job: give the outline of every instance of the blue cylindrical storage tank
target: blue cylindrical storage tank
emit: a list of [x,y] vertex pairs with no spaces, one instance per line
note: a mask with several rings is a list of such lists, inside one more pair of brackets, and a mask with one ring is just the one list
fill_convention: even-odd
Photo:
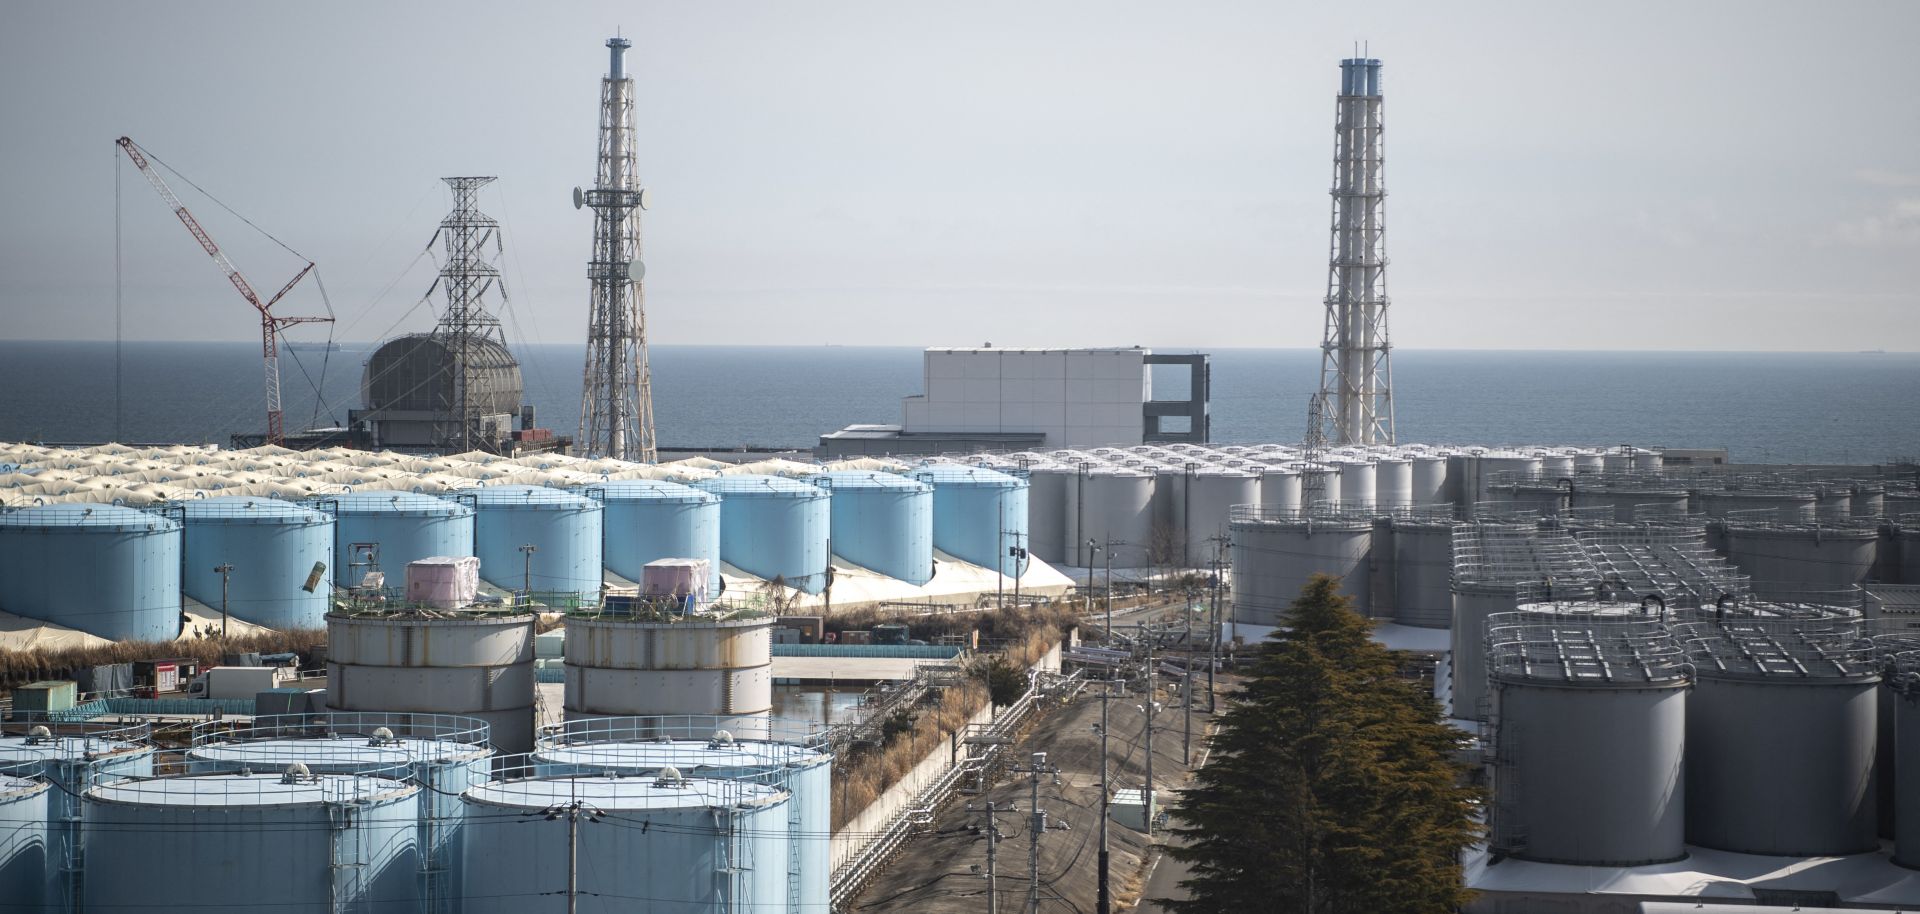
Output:
[[[227,585],[227,609],[236,618],[278,630],[324,628],[330,592],[324,573],[334,560],[335,521],[323,512],[284,501],[240,496],[225,496],[187,502],[184,507],[182,590],[189,596],[216,610],[222,606],[222,575],[213,568],[226,563],[232,566]],[[310,590],[304,586],[317,570],[322,574]]]
[[0,610],[73,628],[108,639],[166,641],[176,638],[180,629],[181,526],[174,520],[123,506],[96,504],[53,504],[0,513]]
[[703,778],[595,776],[501,780],[469,789],[468,867],[464,910],[469,914],[562,914],[567,908],[566,888],[571,824],[564,817],[548,818],[546,809],[579,800],[599,813],[577,825],[578,888],[588,901],[582,910],[608,912],[638,909],[655,914],[709,914],[716,911],[777,912],[788,910],[790,855],[788,829],[789,793],[768,784]]
[[1027,542],[1028,510],[1028,480],[1001,471],[960,465],[930,465],[913,470],[911,477],[934,486],[934,547],[967,562],[997,570],[1003,575],[1018,576],[1024,569],[1024,563],[1009,554],[1009,549]]
[[84,897],[88,910],[196,913],[212,910],[420,912],[416,842],[417,788],[393,779],[352,775],[290,775],[275,773],[235,773],[122,780],[92,788],[85,795],[84,827],[87,839]]
[[711,570],[708,594],[717,596],[721,588],[721,500],[709,492],[665,480],[615,480],[581,490],[604,504],[603,526],[604,560],[607,568],[622,577],[639,583],[646,563],[662,558],[691,558],[708,560]]
[[[475,553],[480,558],[482,577],[500,587],[516,590],[525,588],[537,593],[578,594],[597,602],[604,579],[602,572],[602,507],[598,502],[577,494],[542,486],[504,485],[479,488],[470,493],[475,506]],[[530,564],[520,547],[530,544],[535,547]]]
[[324,715],[288,715],[255,718],[247,728],[199,742],[187,753],[189,771],[196,773],[267,772],[284,771],[289,764],[301,763],[313,774],[395,776],[408,771],[419,792],[417,848],[422,860],[423,891],[430,911],[452,910],[460,888],[465,805],[459,797],[467,788],[489,781],[494,752],[488,745],[488,725],[482,720],[451,715],[347,712]]
[[153,769],[153,749],[144,743],[150,731],[143,725],[114,730],[96,730],[81,736],[40,734],[30,727],[27,733],[0,735],[0,771],[34,767],[54,788],[45,798],[46,867],[43,872],[45,901],[51,910],[68,910],[72,885],[79,880],[81,796],[92,785],[125,777],[149,777]]
[[33,766],[0,764],[0,900],[0,905],[23,911],[54,910],[54,902],[48,898],[49,880],[48,795],[55,790],[47,781],[38,778],[22,776],[33,771]]
[[765,475],[746,474],[717,477],[699,482],[696,487],[721,497],[721,553],[724,561],[748,573],[767,580],[780,578],[785,584],[813,595],[824,590],[830,530],[830,494],[825,490],[797,480]]
[[[799,902],[794,914],[830,914],[831,785],[832,756],[820,750],[793,743],[754,740],[620,739],[596,742],[571,739],[565,734],[544,740],[533,756],[540,775],[617,774],[630,777],[653,777],[669,766],[688,777],[750,780],[779,786],[792,794],[789,830],[799,852],[794,855],[791,875]],[[589,741],[597,733],[618,737],[624,729],[615,721],[595,721],[575,731]],[[642,728],[623,728],[631,735]]]
[[833,553],[855,564],[915,585],[925,584],[933,575],[933,488],[925,483],[887,472],[838,471],[810,478],[809,482],[831,492],[831,546]]
[[389,491],[352,492],[316,502],[316,506],[335,515],[334,579],[340,586],[355,587],[366,570],[363,557],[354,557],[352,547],[356,543],[377,543],[379,568],[387,575],[389,587],[403,587],[407,564],[421,559],[439,556],[472,556],[474,552],[474,510],[466,505],[420,493]]

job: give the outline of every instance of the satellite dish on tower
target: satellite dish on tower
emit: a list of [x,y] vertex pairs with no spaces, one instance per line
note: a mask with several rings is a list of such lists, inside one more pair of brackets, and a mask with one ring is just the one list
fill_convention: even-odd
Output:
[[644,264],[641,260],[637,259],[629,262],[628,267],[629,278],[633,281],[640,281],[644,279],[646,270]]
[[585,202],[585,195],[583,191],[580,187],[576,186],[572,193],[573,203],[576,209],[582,208]]
[[650,203],[650,198],[648,189],[643,188],[638,191],[636,200],[638,208],[642,210],[648,210]]

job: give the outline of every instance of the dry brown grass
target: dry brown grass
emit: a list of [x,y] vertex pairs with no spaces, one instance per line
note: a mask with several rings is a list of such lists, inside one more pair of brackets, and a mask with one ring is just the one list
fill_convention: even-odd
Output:
[[983,684],[969,683],[963,686],[946,689],[937,704],[921,713],[911,728],[897,734],[885,746],[856,753],[834,769],[832,828],[838,829],[871,804],[935,750],[948,745],[953,733],[963,728],[969,719],[987,703],[987,691]]
[[321,629],[241,635],[228,638],[199,638],[176,641],[130,641],[92,647],[50,651],[0,651],[0,686],[9,687],[39,680],[66,678],[74,669],[152,659],[192,658],[203,666],[218,665],[226,654],[253,652],[267,653],[294,652],[306,657],[326,642],[326,631]]
[[928,615],[868,607],[836,612],[825,620],[827,631],[868,630],[875,624],[891,622],[907,624],[912,637],[929,641],[948,636],[964,636],[977,629],[983,640],[997,642],[1016,642],[1024,640],[1029,633],[1050,629],[1062,631],[1078,623],[1079,615],[1074,607],[1065,601],[1029,607],[1006,607],[980,612],[959,612]]

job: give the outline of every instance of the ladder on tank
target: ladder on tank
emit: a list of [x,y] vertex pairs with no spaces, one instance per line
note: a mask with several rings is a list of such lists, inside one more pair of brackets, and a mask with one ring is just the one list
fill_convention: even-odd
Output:
[[790,813],[788,825],[788,896],[787,911],[796,913],[801,911],[802,856],[800,842],[806,837],[802,832],[793,802],[790,798],[788,805]]
[[355,806],[352,802],[335,801],[327,803],[330,828],[329,840],[330,860],[330,908],[333,914],[344,914],[358,907],[365,889],[363,884],[364,872],[367,866],[365,840],[362,830],[354,828]]
[[753,899],[740,897],[746,881],[744,874],[751,866],[751,861],[743,859],[747,856],[740,834],[738,815],[731,809],[712,809],[716,829],[719,833],[719,857],[715,870],[715,879],[719,901],[715,914],[752,914],[751,906]]

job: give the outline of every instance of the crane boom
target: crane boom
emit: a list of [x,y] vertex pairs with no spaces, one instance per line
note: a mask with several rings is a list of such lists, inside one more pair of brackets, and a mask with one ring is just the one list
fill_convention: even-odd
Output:
[[242,272],[230,261],[160,175],[130,137],[123,136],[116,142],[241,295],[261,316],[262,342],[267,408],[267,443],[278,445],[284,441],[283,420],[277,350],[277,339],[282,328],[301,323],[331,323],[332,317],[277,317],[271,313],[271,307],[292,290],[316,265],[310,261],[268,301],[263,302]]

